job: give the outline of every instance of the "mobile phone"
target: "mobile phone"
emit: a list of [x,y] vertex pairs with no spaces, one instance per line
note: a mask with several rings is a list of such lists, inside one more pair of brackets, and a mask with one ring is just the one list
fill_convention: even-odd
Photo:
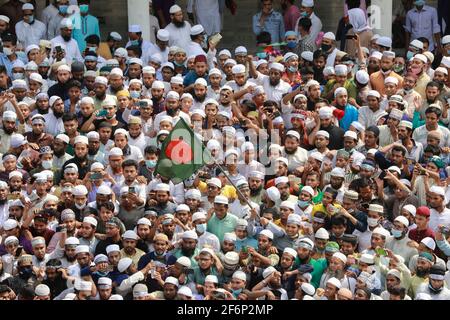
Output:
[[129,189],[129,193],[136,193],[136,190],[134,186],[130,186]]
[[103,173],[95,172],[91,174],[90,179],[91,180],[98,180],[102,179],[103,175],[101,174]]
[[273,113],[274,118],[280,117],[281,115],[282,114],[278,111],[277,111]]
[[388,255],[386,251],[384,251],[386,250],[382,248],[379,248],[375,249],[375,252],[380,256],[386,256]]
[[218,291],[214,291],[212,292],[212,296],[214,299],[221,300],[225,300],[226,298],[225,294],[222,292]]
[[346,39],[356,39],[356,35],[346,35]]
[[243,246],[241,249],[242,252],[244,253],[248,253],[248,249],[247,246]]
[[151,267],[150,274],[152,279],[154,279],[155,275],[155,271],[156,271],[154,267],[152,269]]
[[16,251],[15,256],[18,257],[20,256],[23,250],[23,246],[19,246],[17,250]]
[[442,234],[446,234],[450,233],[450,228],[448,227],[442,226],[441,228],[440,226],[440,231]]
[[426,175],[426,170],[425,169],[421,169],[420,171],[420,175]]

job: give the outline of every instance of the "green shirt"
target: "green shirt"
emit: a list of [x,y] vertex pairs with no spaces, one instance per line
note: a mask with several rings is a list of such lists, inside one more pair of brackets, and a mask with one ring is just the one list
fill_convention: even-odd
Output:
[[[197,248],[196,247],[193,254],[191,257],[187,257],[191,259],[191,268],[199,267],[198,266],[198,264],[195,258],[200,252],[201,251]],[[181,248],[178,248],[172,252],[172,255],[176,257],[177,259],[183,256],[185,256],[182,252]]]
[[221,244],[223,242],[224,234],[227,233],[234,232],[234,230],[237,224],[238,218],[232,214],[228,213],[227,212],[226,216],[222,219],[217,218],[216,214],[214,213],[212,217],[210,219],[207,224],[207,231],[212,233],[217,236]]
[[218,277],[216,278],[220,278],[220,276],[216,268],[213,266],[210,267],[208,274],[204,273],[198,266],[193,268],[193,274],[192,272],[189,276],[189,280],[195,283],[200,285],[204,285],[206,276],[210,275],[214,275]]
[[[311,273],[312,276],[311,283],[315,288],[318,288],[320,284],[320,280],[324,271],[326,270],[327,266],[328,266],[327,261],[325,258],[318,259],[316,260],[311,258],[308,264],[310,264],[313,268],[314,269]],[[297,257],[294,264],[293,269],[298,269],[301,264],[299,258]]]

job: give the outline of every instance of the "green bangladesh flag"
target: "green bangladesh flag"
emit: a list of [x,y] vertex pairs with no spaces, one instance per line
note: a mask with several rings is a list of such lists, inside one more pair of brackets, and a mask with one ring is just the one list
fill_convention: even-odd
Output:
[[207,163],[211,163],[212,159],[208,149],[207,150],[200,139],[196,136],[191,128],[187,124],[181,116],[180,119],[170,133],[168,137],[164,140],[156,167],[155,172],[163,176],[171,179],[174,184],[179,183],[189,178]]

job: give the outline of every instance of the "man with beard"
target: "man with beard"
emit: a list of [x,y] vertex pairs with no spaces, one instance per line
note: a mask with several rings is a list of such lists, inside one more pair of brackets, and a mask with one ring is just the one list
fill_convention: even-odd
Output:
[[169,266],[175,264],[177,258],[168,251],[169,247],[169,241],[168,236],[162,233],[159,233],[154,236],[153,241],[153,248],[154,250],[142,256],[139,260],[138,265],[138,269],[141,270],[151,261],[158,261],[165,264]]
[[250,199],[251,201],[256,203],[260,203],[264,193],[265,193],[264,186],[263,181],[264,183],[264,175],[262,172],[256,171],[252,171],[251,173],[250,171],[248,178],[248,182],[250,190]]
[[104,153],[100,151],[100,138],[99,133],[95,131],[91,131],[86,135],[88,139],[88,159],[94,162],[99,162],[103,164],[105,163],[105,155]]
[[266,300],[269,292],[273,295],[270,296],[279,296],[278,300],[288,300],[288,296],[286,290],[282,288],[281,277],[281,273],[276,270],[273,266],[270,266],[264,270],[262,274],[264,280],[260,282],[252,288],[252,292],[263,291],[267,292],[265,296]]
[[121,222],[118,217],[113,217],[112,219],[107,222],[106,223],[106,239],[102,240],[100,240],[95,248],[95,254],[93,255],[103,254],[107,254],[106,249],[109,245],[114,244],[118,245],[121,248],[123,248],[123,243],[121,238],[120,223]]
[[65,45],[65,59],[67,63],[71,64],[75,60],[80,61],[84,61],[80,51],[77,41],[72,38],[72,33],[74,26],[71,18],[63,18],[60,23],[60,34],[51,40],[52,47],[52,51],[54,51],[57,45]]
[[164,111],[165,109],[165,100],[164,96],[165,86],[163,82],[161,81],[157,81],[157,80],[152,82],[151,87],[151,99],[153,103],[153,114],[158,114]]
[[157,132],[160,130],[160,126],[161,118],[167,115],[173,117],[173,123],[176,123],[181,116],[189,126],[191,125],[190,116],[181,110],[179,100],[180,98],[178,93],[174,91],[169,91],[166,96],[165,103],[166,110],[156,115],[153,126],[153,130]]
[[280,200],[283,201],[287,201],[292,203],[293,204],[292,209],[294,209],[294,204],[297,203],[298,197],[295,196],[290,194],[290,187],[289,178],[286,176],[280,176],[276,178],[275,178],[274,182],[275,188],[276,186],[280,193]]
[[96,248],[99,242],[99,241],[95,236],[97,225],[98,223],[96,219],[92,217],[85,217],[82,222],[78,233],[80,237],[79,241],[81,245],[85,245],[89,247],[89,252],[93,255],[96,250]]
[[173,5],[169,11],[171,19],[171,23],[168,24],[165,28],[165,30],[169,31],[170,36],[169,37],[169,46],[174,46],[182,48],[187,48],[190,42],[190,37],[191,25],[188,21],[184,20],[184,16],[181,7],[177,5]]
[[198,255],[200,251],[197,246],[198,242],[198,236],[195,230],[190,230],[184,232],[181,237],[181,244],[179,248],[173,251],[173,255],[177,258],[184,256],[190,259],[192,267],[197,267],[199,262],[195,259]]
[[36,105],[35,103],[36,109],[36,113],[39,114],[43,115],[46,121],[47,121],[46,114],[47,116],[50,112],[49,97],[47,93],[46,93],[40,92],[42,93],[37,94],[35,98],[36,100]]
[[63,271],[61,271],[61,268],[64,268],[60,260],[58,259],[50,259],[45,266],[45,270],[46,278],[42,283],[48,286],[50,290],[50,299],[52,300],[67,288],[67,279],[63,278]]
[[381,70],[375,72],[370,75],[370,82],[372,89],[378,92],[383,95],[385,94],[385,79],[389,77],[393,77],[397,79],[399,87],[403,87],[403,78],[392,70],[394,63],[395,57],[395,53],[390,51],[386,51],[382,53],[381,62]]
[[122,236],[122,243],[123,247],[121,250],[121,256],[122,258],[126,257],[132,259],[133,263],[137,266],[140,259],[146,253],[136,247],[137,246],[138,236],[135,232],[131,230],[127,230]]
[[112,69],[108,76],[109,81],[109,85],[106,93],[111,95],[115,95],[120,91],[124,89],[124,80],[123,71],[119,68],[115,68],[113,69]]
[[[231,92],[237,93],[242,91],[248,89],[249,86],[253,85],[248,81],[246,73],[246,69],[245,65],[241,64],[237,64],[232,67],[231,71],[233,76],[233,80],[226,82],[225,86],[221,90],[221,94],[224,89],[229,87]],[[253,96],[249,93],[245,93],[240,100],[245,100],[243,99],[251,100]],[[257,86],[254,83],[253,86]],[[222,94],[220,96],[222,99]]]
[[301,147],[300,148],[300,144],[301,138],[299,133],[295,131],[287,131],[285,143],[281,150],[282,156],[288,159],[288,168],[291,172],[304,166],[308,158],[307,151]]
[[305,265],[310,265],[314,270],[310,272],[312,277],[311,282],[316,288],[319,287],[321,277],[323,273],[327,267],[327,260],[324,258],[318,259],[314,259],[311,257],[313,253],[314,244],[311,240],[307,238],[299,239],[294,247],[297,252],[297,257],[295,258],[295,262],[293,268],[294,271],[287,272],[285,273],[287,277],[298,274],[301,267]]
[[193,110],[198,109],[202,109],[206,108],[207,105],[212,103],[216,105],[218,108],[218,103],[215,99],[211,99],[205,100],[208,96],[207,83],[203,78],[198,78],[195,82],[193,86],[193,90],[192,95],[193,101],[192,105],[190,109]]
[[289,84],[282,80],[281,78],[286,68],[282,64],[274,62],[269,67],[269,76],[263,75],[257,71],[253,63],[252,64],[253,56],[248,56],[247,58],[249,62],[249,74],[254,78],[256,83],[262,86],[266,95],[267,99],[275,101],[279,103],[285,94],[289,92],[291,88]]
[[84,179],[85,175],[90,171],[90,168],[93,162],[87,158],[88,152],[88,148],[89,142],[87,137],[83,136],[77,136],[74,141],[74,149],[75,153],[74,158],[69,160],[65,162],[62,168],[63,172],[67,165],[71,163],[75,164],[78,168],[79,175],[79,179]]
[[73,158],[72,156],[67,153],[66,152],[67,145],[69,144],[70,140],[68,136],[64,134],[58,134],[53,141],[53,160],[52,167],[57,168],[62,168],[63,164],[67,161]]
[[45,126],[45,118],[41,115],[36,113],[31,119],[32,127],[32,131],[26,132],[24,135],[28,142],[31,144],[37,145],[40,148],[52,145],[53,141],[53,136],[49,134],[44,132]]
[[146,147],[150,144],[150,138],[144,134],[143,129],[142,123],[142,119],[140,117],[130,116],[128,120],[128,127],[129,137],[128,141],[129,144],[137,147],[144,155],[144,151]]
[[48,114],[44,114],[45,121],[46,127],[45,132],[54,136],[58,135],[59,133],[64,132],[64,124],[62,118],[64,114],[64,101],[60,97],[55,95],[50,97],[49,101],[49,105],[51,108]]
[[[185,88],[185,92],[191,92],[193,88],[193,85],[198,82],[196,81],[200,78],[202,78],[206,81],[204,82],[208,81],[208,65],[207,58],[205,54],[200,54],[195,57],[194,62],[194,67],[184,78],[183,84]],[[207,87],[208,84],[204,85]]]
[[94,84],[94,88],[95,96],[93,97],[95,110],[103,109],[102,104],[105,101],[111,100],[112,99],[117,100],[117,98],[116,97],[106,93],[108,86],[108,80],[106,77],[100,76],[96,76]]
[[3,225],[5,221],[7,221],[9,216],[9,212],[8,195],[9,188],[7,183],[3,181],[0,181],[0,225]]
[[144,202],[138,194],[139,190],[131,191],[133,187],[123,186],[120,190],[120,203],[119,212],[117,216],[123,223],[126,229],[132,229],[135,225],[137,221],[144,216],[144,208],[142,205]]
[[157,212],[159,216],[170,213],[171,215],[175,212],[177,205],[172,201],[170,193],[170,186],[165,183],[158,183],[153,189],[153,191],[156,191],[156,199],[151,199],[148,201],[149,209]]
[[68,90],[67,85],[72,77],[71,71],[70,67],[65,64],[62,65],[57,68],[56,78],[57,82],[48,89],[48,95],[51,96],[56,96],[61,97],[64,101],[68,99],[69,99]]
[[2,120],[3,128],[0,128],[0,153],[4,154],[10,149],[10,145],[11,137],[13,134],[17,129],[16,124],[17,116],[15,112],[7,110],[3,112]]

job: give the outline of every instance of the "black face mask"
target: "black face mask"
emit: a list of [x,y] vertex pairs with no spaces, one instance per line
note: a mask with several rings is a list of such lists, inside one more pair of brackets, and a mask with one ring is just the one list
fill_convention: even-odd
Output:
[[323,44],[322,43],[321,48],[324,52],[328,52],[332,47],[332,45]]
[[19,267],[19,274],[20,278],[27,280],[28,279],[32,276],[33,271],[31,266],[26,266],[28,267]]

